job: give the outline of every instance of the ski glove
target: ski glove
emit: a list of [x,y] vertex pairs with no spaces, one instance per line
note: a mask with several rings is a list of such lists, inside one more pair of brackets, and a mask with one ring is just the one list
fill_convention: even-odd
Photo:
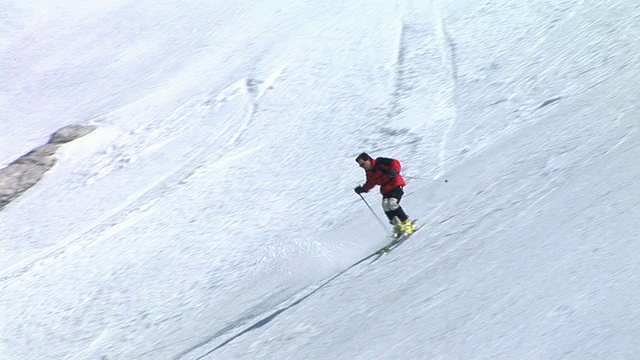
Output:
[[354,190],[356,194],[360,194],[366,192],[362,186],[358,186],[354,188]]

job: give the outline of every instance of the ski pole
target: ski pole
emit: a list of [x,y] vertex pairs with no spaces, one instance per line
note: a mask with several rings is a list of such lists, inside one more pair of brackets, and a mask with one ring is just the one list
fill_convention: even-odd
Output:
[[403,176],[406,178],[410,179],[414,179],[426,181],[441,182],[447,183],[449,181],[446,179],[443,180],[439,179],[424,178],[409,176]]
[[384,228],[386,232],[387,228],[383,222],[364,198],[361,194],[358,194],[363,201],[375,217],[383,228]]

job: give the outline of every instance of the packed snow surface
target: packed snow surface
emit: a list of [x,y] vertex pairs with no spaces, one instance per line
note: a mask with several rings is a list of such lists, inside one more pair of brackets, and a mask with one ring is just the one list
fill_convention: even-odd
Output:
[[[53,131],[73,123],[96,126],[94,131],[57,149],[55,166],[34,186],[0,211],[0,358],[10,360],[67,359],[640,359],[640,164],[640,51],[640,5],[635,1],[417,1],[214,1],[168,2],[115,0],[6,1],[0,5],[0,167],[7,166],[20,156],[45,143]],[[401,205],[425,226],[397,249],[378,259],[369,256],[388,241],[388,233],[353,190],[365,177],[353,159],[361,152],[400,159],[408,183]],[[381,219],[380,196],[375,189],[363,197]]]

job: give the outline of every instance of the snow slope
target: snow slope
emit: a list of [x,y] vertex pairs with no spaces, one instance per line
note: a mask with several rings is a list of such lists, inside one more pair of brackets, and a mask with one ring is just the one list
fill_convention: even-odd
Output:
[[[0,357],[8,359],[551,359],[636,359],[640,354],[638,241],[640,153],[638,110],[640,7],[633,2],[527,2],[353,1],[346,4],[253,1],[240,4],[212,1],[176,5],[114,0],[94,4],[70,0],[58,2],[4,3],[0,47],[2,68],[0,157],[5,164],[44,142],[54,130],[72,123],[96,124],[97,130],[58,149],[58,162],[42,181],[0,212]],[[368,256],[386,241],[384,230],[352,190],[364,176],[353,160],[360,151],[400,158],[405,176],[449,181],[410,180],[403,203],[409,214],[429,224],[409,241],[373,263]],[[365,195],[380,217],[377,193]]]

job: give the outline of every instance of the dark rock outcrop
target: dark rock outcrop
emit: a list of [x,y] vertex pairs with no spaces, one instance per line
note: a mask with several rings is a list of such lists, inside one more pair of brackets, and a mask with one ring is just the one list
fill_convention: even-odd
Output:
[[94,125],[89,126],[79,125],[70,125],[60,129],[53,134],[47,144],[38,147],[17,159],[8,166],[0,170],[0,210],[5,206],[18,197],[34,185],[43,177],[46,172],[54,166],[56,162],[55,153],[61,145],[86,135],[96,129]]

